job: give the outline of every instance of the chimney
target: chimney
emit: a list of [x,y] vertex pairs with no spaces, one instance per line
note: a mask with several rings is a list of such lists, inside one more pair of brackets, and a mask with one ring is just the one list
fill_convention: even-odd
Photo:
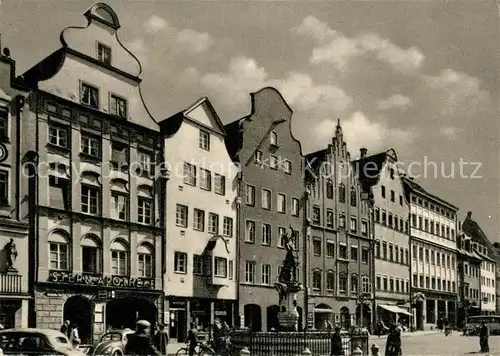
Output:
[[362,159],[366,157],[367,153],[367,149],[365,148],[360,148],[360,159]]
[[472,213],[470,210],[467,214],[467,219],[471,219]]

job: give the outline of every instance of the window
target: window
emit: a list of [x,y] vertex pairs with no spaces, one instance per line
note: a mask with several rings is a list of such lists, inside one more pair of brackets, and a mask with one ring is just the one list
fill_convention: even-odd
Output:
[[394,173],[395,173],[394,169],[390,168],[390,178],[393,179],[394,179]]
[[270,145],[277,146],[278,144],[278,136],[276,132],[274,131],[273,130],[270,134]]
[[253,206],[255,205],[255,187],[251,185],[246,185],[245,203],[248,205]]
[[357,203],[357,197],[355,188],[351,188],[350,195],[350,202],[351,206],[355,207]]
[[261,205],[263,209],[270,210],[271,208],[271,191],[267,189],[262,189],[261,196]]
[[399,203],[402,207],[403,205],[403,196],[401,195],[399,195]]
[[339,291],[342,292],[346,292],[347,288],[347,276],[345,273],[341,273],[339,276]]
[[321,240],[320,238],[314,238],[313,241],[313,254],[316,256],[321,256],[322,245]]
[[389,290],[388,283],[388,278],[389,277],[385,276],[383,278],[383,289],[384,291],[388,291]]
[[395,202],[395,191],[393,190],[390,191],[390,196],[391,202]]
[[342,259],[348,259],[348,255],[347,246],[344,244],[340,244],[339,247],[339,258]]
[[335,288],[335,276],[334,272],[330,271],[327,274],[327,290],[329,291],[333,291]]
[[286,196],[283,194],[278,193],[277,198],[277,211],[281,213],[286,213]]
[[326,226],[329,228],[333,228],[334,221],[334,217],[333,212],[334,211],[328,210],[326,214]]
[[285,238],[287,235],[286,229],[283,227],[278,227],[278,247],[284,247],[285,245]]
[[202,210],[198,209],[194,209],[193,224],[193,229],[199,231],[204,231],[205,227],[205,212]]
[[386,197],[386,191],[385,186],[381,186],[381,197],[384,198]]
[[321,271],[317,270],[314,270],[313,273],[313,289],[317,290],[321,290],[321,283],[322,285],[321,276]]
[[92,236],[87,236],[82,239],[81,244],[82,253],[81,257],[82,263],[82,272],[87,273],[97,274],[101,272],[101,251],[100,244],[96,238]]
[[[50,269],[57,270],[69,270],[69,247],[70,245],[66,242],[49,242],[49,261]],[[60,236],[61,238],[65,240],[64,236]]]
[[224,217],[223,224],[223,236],[228,237],[233,237],[233,219],[229,217]]
[[385,261],[387,258],[387,242],[383,241],[382,244],[382,257]]
[[367,236],[368,234],[368,222],[366,221],[362,221],[361,230],[361,232],[363,236]]
[[291,214],[294,216],[299,216],[299,199],[295,198],[292,198]]
[[339,217],[339,226],[340,228],[344,228],[345,230],[346,225],[345,216],[344,214],[340,214]]
[[95,215],[99,214],[100,206],[100,192],[98,188],[90,186],[85,185],[81,185],[81,209],[83,213]]
[[315,205],[312,209],[312,222],[316,224],[320,224],[321,222],[321,215],[320,208],[316,206]]
[[419,260],[422,261],[423,261],[424,250],[423,247],[419,247]]
[[214,262],[214,276],[221,278],[227,278],[227,258],[215,257]]
[[[152,220],[152,215],[153,210],[152,209],[153,203],[151,199],[142,197],[138,197],[138,222],[140,223],[147,224],[151,224]],[[187,214],[186,216],[186,224],[187,222]]]
[[388,226],[392,228],[393,226],[393,217],[392,213],[389,212],[388,215]]
[[211,274],[211,259],[207,256],[193,255],[193,274],[196,275],[201,275],[210,276]]
[[272,227],[270,224],[264,223],[262,225],[262,244],[268,246],[271,244],[272,232]]
[[125,99],[111,93],[110,98],[110,114],[118,116],[122,118],[127,118],[127,102]]
[[111,48],[101,43],[97,43],[97,59],[102,62],[106,64],[111,64]]
[[393,261],[394,260],[393,245],[391,244],[389,244],[389,258],[388,256],[389,261]]
[[49,126],[49,143],[55,146],[62,148],[68,148],[68,144],[69,134],[68,128],[64,127],[54,126]]
[[255,221],[247,220],[246,222],[245,241],[246,242],[254,243],[255,241],[256,230]]
[[123,276],[128,275],[128,253],[127,248],[124,243],[116,241],[111,244],[111,271],[112,275]]
[[351,251],[350,256],[352,261],[357,261],[358,259],[358,247],[356,246],[351,246]]
[[95,87],[85,83],[81,83],[80,94],[80,102],[83,104],[91,107],[97,109],[99,108],[99,89]]
[[386,211],[382,211],[382,224],[385,225],[386,225],[387,221],[387,215]]
[[0,139],[7,139],[9,135],[8,117],[9,115],[8,111],[3,111],[5,110],[0,109]]
[[377,206],[377,208],[375,208],[375,216],[374,218],[376,222],[380,222],[380,210]]
[[218,174],[215,173],[214,176],[214,191],[216,194],[225,195],[225,176]]
[[358,276],[354,274],[352,275],[351,276],[351,292],[353,293],[357,293],[358,291]]
[[210,150],[210,134],[207,132],[203,130],[199,130],[199,148],[208,151]]
[[116,141],[112,141],[111,145],[112,147],[111,157],[111,161],[120,168],[124,168],[128,166],[129,158],[129,148],[126,143]]
[[187,272],[187,254],[182,252],[175,252],[174,255],[174,271],[175,273],[179,273],[186,274]]
[[[70,202],[70,180],[62,177],[50,175],[49,178],[49,202],[51,207],[66,210],[70,210],[69,204]],[[0,204],[8,205],[9,203],[8,189],[9,183],[9,179],[8,172],[0,170]]]
[[193,165],[185,162],[183,172],[184,170],[184,183],[189,185],[196,186],[196,166]]
[[205,169],[200,169],[200,188],[206,190],[211,190],[211,172]]
[[152,246],[145,244],[141,244],[138,249],[138,264],[137,268],[139,277],[148,278],[153,278],[154,274],[153,271],[154,265],[153,250]]
[[278,164],[278,160],[276,156],[274,155],[270,155],[269,164],[270,164],[270,168],[273,169],[277,169]]
[[263,155],[262,151],[258,150],[255,151],[254,159],[254,163],[259,164],[261,164],[263,159]]
[[350,228],[351,232],[357,232],[357,219],[353,217],[351,217],[350,222]]
[[327,179],[326,182],[326,198],[329,199],[333,199],[333,181],[331,179]]
[[376,278],[376,288],[377,290],[381,290],[381,278],[382,277],[378,276]]
[[183,205],[177,204],[176,207],[176,225],[182,227],[186,228],[187,227],[188,219],[188,207]]
[[375,254],[376,258],[380,258],[381,256],[381,249],[380,240],[377,240],[375,243]]
[[338,191],[339,189],[339,202],[341,203],[345,203],[345,198],[346,200],[345,194],[346,196],[345,187],[345,186],[342,182],[339,186]]
[[326,245],[327,251],[327,257],[333,258],[335,255],[335,243],[330,241],[327,241]]
[[101,141],[100,138],[94,136],[86,135],[82,134],[81,141],[81,153],[94,157],[100,157],[100,145]]
[[285,173],[290,174],[291,174],[292,170],[292,164],[290,160],[285,160],[283,164],[284,164],[284,169]]
[[368,248],[364,247],[362,247],[362,249],[361,253],[362,253],[361,257],[362,263],[368,263],[369,257],[369,252]]
[[112,217],[119,220],[127,220],[128,202],[128,198],[126,195],[115,192],[112,192],[111,195],[112,196],[113,206]]
[[248,283],[255,283],[255,263],[252,261],[246,261],[245,264],[245,282]]
[[269,264],[263,264],[261,268],[261,280],[262,284],[266,285],[270,285],[271,283],[271,265]]
[[219,215],[218,215],[214,213],[209,213],[208,218],[208,232],[214,234],[218,234],[219,230]]

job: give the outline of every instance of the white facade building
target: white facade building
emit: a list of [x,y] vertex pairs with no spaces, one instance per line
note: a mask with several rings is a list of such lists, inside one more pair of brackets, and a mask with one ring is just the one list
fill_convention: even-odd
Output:
[[496,310],[496,265],[493,259],[483,256],[484,260],[481,264],[481,313],[494,313]]

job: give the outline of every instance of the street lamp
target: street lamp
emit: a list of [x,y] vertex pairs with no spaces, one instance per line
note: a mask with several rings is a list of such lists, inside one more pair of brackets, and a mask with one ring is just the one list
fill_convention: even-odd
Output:
[[[371,265],[370,271],[371,283],[370,281],[371,286],[370,291],[372,295],[372,331],[376,324],[377,317],[376,314],[376,299],[375,276],[375,202],[373,193],[371,187],[370,187],[368,192],[361,192],[361,200],[367,202],[369,206],[370,222],[371,230],[370,239]],[[361,323],[363,323],[363,312],[365,297],[362,293],[360,296],[360,302],[362,299],[362,303],[360,307],[360,311]]]

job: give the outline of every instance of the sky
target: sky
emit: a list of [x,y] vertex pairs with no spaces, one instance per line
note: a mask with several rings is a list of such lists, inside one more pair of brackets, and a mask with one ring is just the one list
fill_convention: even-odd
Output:
[[[120,39],[141,61],[143,68],[143,93],[149,108],[158,121],[186,108],[202,96],[208,96],[225,124],[250,113],[250,93],[266,86],[276,86],[293,109],[292,129],[306,153],[325,148],[332,138],[338,118],[353,159],[358,157],[360,148],[365,146],[371,155],[392,148],[397,152],[402,168],[429,191],[460,208],[459,216],[462,221],[469,210],[492,241],[500,241],[500,182],[498,114],[499,102],[499,11],[494,1],[307,1],[175,1],[130,0],[126,1],[105,1],[116,11],[122,26],[117,33]],[[59,34],[66,26],[87,24],[83,14],[94,2],[86,0],[0,0],[0,29],[3,47],[9,47],[20,74],[60,47]]]

